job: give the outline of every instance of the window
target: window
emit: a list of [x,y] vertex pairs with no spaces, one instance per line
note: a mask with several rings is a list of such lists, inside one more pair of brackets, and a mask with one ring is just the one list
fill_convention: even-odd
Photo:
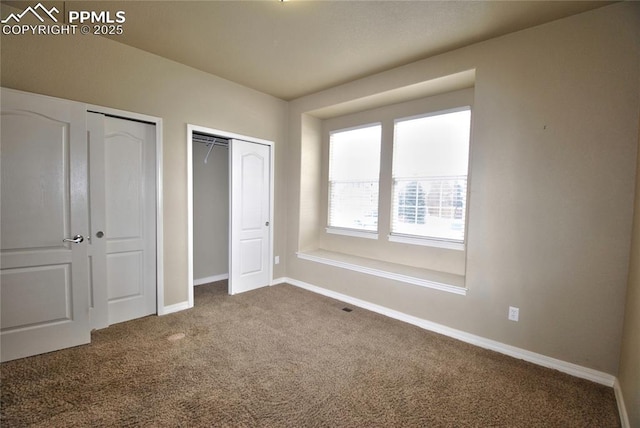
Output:
[[396,120],[393,155],[393,193],[391,235],[464,243],[470,127],[471,114],[469,107],[462,110],[442,112],[426,116]]
[[329,178],[329,209],[328,224],[330,228],[339,228],[350,229],[368,232],[378,232],[378,204],[381,134],[381,124],[376,124],[353,129],[335,131],[330,133]]

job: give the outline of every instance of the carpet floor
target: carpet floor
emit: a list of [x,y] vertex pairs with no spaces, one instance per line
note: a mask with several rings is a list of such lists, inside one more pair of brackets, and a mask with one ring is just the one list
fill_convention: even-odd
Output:
[[476,347],[358,308],[346,313],[344,303],[284,284],[229,297],[225,281],[196,287],[194,309],[160,317],[153,316],[119,324],[93,333],[92,344],[0,364],[1,404],[1,427],[428,427],[620,427],[613,389]]

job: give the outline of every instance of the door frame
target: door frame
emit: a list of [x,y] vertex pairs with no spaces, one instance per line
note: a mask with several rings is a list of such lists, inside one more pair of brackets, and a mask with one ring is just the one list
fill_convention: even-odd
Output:
[[164,258],[163,221],[163,122],[162,118],[158,117],[101,106],[86,104],[86,111],[112,116],[126,120],[140,121],[155,125],[156,165],[156,171],[155,175],[156,185],[156,293],[157,297],[156,304],[157,315],[162,315],[172,312],[165,309],[164,301],[164,266],[163,262]]
[[[270,154],[269,196],[270,210],[269,214],[272,225],[269,229],[269,258],[268,273],[269,283],[266,285],[271,285],[273,281],[274,216],[274,169],[275,163],[274,146],[274,142],[267,140],[206,127],[191,124],[187,124],[187,228],[188,282],[188,308],[194,307],[194,280],[193,276],[194,270],[193,243],[193,220],[194,216],[193,201],[193,133],[198,132],[221,137],[229,140],[236,139],[269,146]],[[229,229],[232,218],[230,214],[229,219]],[[229,244],[229,248],[232,242],[230,235]],[[231,177],[231,167],[229,170],[229,177]],[[231,256],[229,253],[229,260],[231,263]]]

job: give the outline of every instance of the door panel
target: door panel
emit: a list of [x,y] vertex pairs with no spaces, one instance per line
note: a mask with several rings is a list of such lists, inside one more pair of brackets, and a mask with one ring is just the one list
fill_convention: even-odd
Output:
[[84,104],[15,91],[2,89],[1,158],[1,261],[0,309],[2,314],[0,328],[1,360],[5,361],[87,343],[91,340],[88,313],[88,271],[87,240],[76,244],[62,242],[76,234],[87,236],[88,229],[87,178],[87,148]]
[[[104,271],[104,276],[93,275],[92,288],[99,293],[106,289],[107,308],[96,306],[96,328],[145,316],[156,313],[156,248],[155,235],[156,231],[155,148],[155,126],[148,124],[90,113],[90,132],[98,137],[91,139],[92,156],[95,145],[95,157],[91,157],[91,190],[92,194],[91,225],[93,240],[96,244],[93,254],[93,265],[100,271]],[[94,163],[104,167],[92,171]],[[99,232],[103,233],[102,237],[98,237]]]
[[263,238],[257,239],[247,239],[240,242],[240,253],[242,256],[240,262],[240,271],[241,275],[245,275],[260,272],[264,269],[262,256],[263,252]]
[[230,195],[231,199],[230,210],[231,225],[230,250],[230,271],[229,288],[231,295],[269,285],[271,280],[270,259],[270,202],[271,150],[270,146],[233,139],[230,143],[231,155],[231,172]]
[[[69,189],[67,181],[69,174],[69,142],[68,138],[69,124],[30,112],[2,112],[2,132],[3,140],[8,139],[3,145],[2,180],[9,180],[3,188],[1,213],[2,219],[2,250],[14,250],[34,248],[64,248],[60,236],[67,236],[69,229]],[[14,147],[18,140],[20,145]]]
[[126,299],[139,296],[144,293],[142,286],[144,278],[143,269],[144,266],[143,251],[136,251],[132,252],[123,252],[107,255],[107,270],[109,273],[107,280],[108,299],[110,303],[122,299]]
[[[124,132],[116,131],[105,135],[106,159],[105,171],[106,197],[107,202],[106,207],[106,227],[109,232],[109,243],[113,244],[121,240],[139,239],[143,237],[144,233],[142,229],[144,208],[144,200],[142,196],[144,192],[144,133],[140,136]],[[107,118],[108,125],[114,120],[123,121],[117,119]]]
[[[8,330],[18,327],[43,325],[49,322],[72,321],[71,279],[70,264],[62,264],[38,267],[3,269],[1,274],[2,288],[2,298],[14,304],[2,307],[1,321],[2,328]],[[39,296],[39,299],[23,298],[25,296]],[[48,304],[42,305],[43,300]]]

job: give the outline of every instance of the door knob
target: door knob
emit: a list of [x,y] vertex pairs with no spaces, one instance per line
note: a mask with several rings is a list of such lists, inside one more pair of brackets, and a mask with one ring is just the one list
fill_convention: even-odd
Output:
[[81,235],[76,235],[72,238],[67,238],[63,239],[63,242],[78,243],[80,243],[84,241],[84,237]]

